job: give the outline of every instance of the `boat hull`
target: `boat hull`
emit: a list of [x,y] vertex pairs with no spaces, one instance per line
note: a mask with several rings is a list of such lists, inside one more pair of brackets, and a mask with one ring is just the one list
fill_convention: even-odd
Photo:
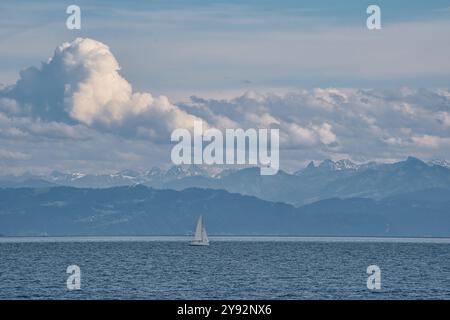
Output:
[[192,246],[209,246],[209,242],[198,242],[194,241],[189,244]]

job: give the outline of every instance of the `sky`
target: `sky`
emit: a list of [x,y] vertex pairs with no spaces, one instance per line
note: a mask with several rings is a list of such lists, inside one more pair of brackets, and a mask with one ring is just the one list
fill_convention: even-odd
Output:
[[[0,174],[31,172],[67,171],[100,172],[128,169],[144,170],[154,166],[170,165],[170,131],[180,127],[189,127],[196,119],[216,128],[280,128],[281,163],[282,168],[296,170],[311,160],[348,158],[360,162],[374,160],[391,162],[413,155],[423,159],[450,158],[450,40],[450,1],[189,1],[39,1],[0,2]],[[67,30],[66,25],[66,6],[78,4],[82,11],[81,30]],[[381,9],[382,30],[368,30],[366,7],[376,3]]]

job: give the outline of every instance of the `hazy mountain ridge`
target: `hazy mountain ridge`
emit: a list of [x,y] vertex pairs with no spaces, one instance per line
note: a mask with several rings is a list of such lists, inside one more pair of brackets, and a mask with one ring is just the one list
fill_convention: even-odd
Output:
[[140,185],[129,187],[118,187],[103,189],[90,189],[66,187],[42,188],[19,188],[0,189],[0,234],[9,235],[140,235],[163,234],[190,234],[193,230],[197,215],[201,213],[205,216],[208,230],[211,234],[284,235],[397,236],[450,236],[450,190],[438,188],[399,195],[379,200],[362,198],[342,199],[335,198],[323,200],[297,208],[291,205],[266,201],[253,197],[230,193],[222,190],[211,190],[192,188],[181,191],[154,189]]
[[367,198],[378,199],[398,194],[433,188],[450,188],[450,169],[439,165],[429,164],[410,156],[407,160],[391,164],[383,164],[371,163],[360,165],[351,165],[347,163],[343,166],[330,160],[322,162],[319,166],[309,165],[304,169],[293,174],[282,171],[273,176],[260,176],[258,168],[250,168],[237,171],[219,179],[210,179],[203,177],[190,177],[167,182],[164,187],[177,190],[181,190],[190,187],[195,187],[215,189],[222,189],[232,192],[255,196],[264,200],[285,202],[298,206],[324,199],[336,197],[341,198],[363,197]]
[[47,187],[60,185],[84,188],[105,188],[119,186],[127,186],[141,184],[155,188],[164,189],[182,190],[188,188],[222,189],[230,192],[254,196],[264,200],[284,202],[298,206],[333,197],[344,198],[362,197],[375,199],[379,199],[397,194],[432,188],[450,188],[450,170],[445,160],[434,160],[426,163],[416,158],[410,157],[404,161],[388,164],[372,162],[357,165],[349,160],[341,160],[337,161],[325,160],[317,166],[312,162],[303,169],[291,174],[280,170],[275,176],[261,176],[258,168],[254,167],[237,170],[229,169],[221,172],[214,168],[203,167],[194,165],[190,166],[174,166],[166,171],[155,167],[148,171],[142,172],[127,170],[107,175],[90,175],[79,173],[66,174],[58,172],[54,172],[47,176],[25,175],[21,177],[0,177],[0,187]]
[[157,187],[162,187],[165,182],[193,176],[203,176],[213,178],[221,174],[215,168],[210,170],[206,167],[202,167],[197,165],[191,165],[189,166],[173,166],[166,171],[156,167],[154,167],[147,171],[123,170],[118,172],[107,174],[87,174],[78,172],[68,173],[54,171],[47,175],[35,175],[28,173],[22,175],[16,176],[11,175],[0,177],[0,187],[35,187],[34,185],[30,185],[30,181],[36,184],[39,180],[43,186],[58,185],[85,188],[106,188],[118,186],[127,186],[141,184],[148,184]]

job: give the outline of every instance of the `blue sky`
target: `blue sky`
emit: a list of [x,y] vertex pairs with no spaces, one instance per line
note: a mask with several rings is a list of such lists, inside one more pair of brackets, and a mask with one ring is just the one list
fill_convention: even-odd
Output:
[[[450,158],[450,1],[256,1],[27,1],[0,3],[0,173],[31,171],[111,171],[123,169],[145,169],[155,165],[170,165],[169,131],[198,119],[218,128],[237,127],[249,128],[280,127],[282,168],[297,170],[311,160],[340,159],[394,161],[413,155],[423,159]],[[82,30],[66,30],[66,7],[70,4],[80,5],[82,12]],[[382,30],[371,31],[366,28],[366,8],[370,3],[381,6]]]
[[[450,1],[376,1],[382,10],[382,30],[369,32],[365,27],[366,7],[375,1],[348,1],[77,1],[82,10],[82,31],[69,31],[64,28],[66,6],[72,2],[60,1],[22,2],[18,4],[0,4],[0,43],[4,50],[0,50],[0,83],[7,84],[17,79],[19,70],[46,60],[56,46],[77,36],[90,37],[108,44],[122,66],[122,72],[139,90],[150,90],[179,99],[194,95],[225,95],[251,89],[269,90],[286,88],[340,86],[351,87],[387,87],[407,85],[419,87],[444,86],[450,81],[449,71],[435,66],[443,57],[438,53],[448,48],[439,37],[448,36],[441,30],[434,40],[431,33],[450,22]],[[417,58],[422,65],[419,69],[412,66],[416,41],[418,46],[435,44],[437,49],[428,49],[426,56]],[[365,60],[383,60],[377,66],[364,72],[365,64],[358,55],[371,55]],[[402,40],[412,58],[402,63]]]

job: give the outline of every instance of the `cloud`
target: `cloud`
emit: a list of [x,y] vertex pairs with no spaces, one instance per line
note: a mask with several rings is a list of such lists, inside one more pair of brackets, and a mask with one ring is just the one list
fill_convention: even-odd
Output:
[[23,114],[47,121],[58,121],[68,123],[78,123],[105,130],[114,130],[129,135],[141,134],[147,132],[147,137],[155,140],[167,138],[172,130],[179,127],[189,127],[196,118],[172,105],[166,96],[153,97],[150,93],[134,92],[130,83],[120,75],[118,63],[106,44],[87,38],[78,38],[73,41],[64,43],[56,49],[52,57],[39,68],[31,67],[21,72],[20,77],[16,84],[0,91],[2,109],[11,114],[18,114],[18,104]]
[[317,141],[318,141],[316,136],[313,131],[309,129],[295,123],[290,123],[285,125],[281,131],[281,141],[283,145],[287,145],[293,148],[300,148],[306,146],[312,146],[316,145]]
[[46,139],[55,140],[78,140],[83,141],[91,139],[96,133],[95,130],[89,128],[81,124],[74,124],[70,125],[62,122],[50,121],[43,121],[39,119],[33,119],[29,117],[8,117],[7,115],[0,113],[0,137],[18,140],[37,141],[41,141]]
[[25,160],[29,158],[30,157],[26,154],[21,152],[17,152],[1,149],[0,150],[0,160]]
[[204,99],[192,96],[190,103],[180,105],[181,109],[208,119],[213,126],[220,126],[221,122],[239,123],[242,127],[279,127],[282,148],[296,150],[303,153],[300,157],[307,159],[337,158],[343,155],[362,160],[383,159],[401,159],[409,155],[416,155],[424,158],[443,157],[450,157],[450,147],[447,143],[449,135],[450,89],[416,89],[402,87],[397,89],[318,88],[307,90],[296,90],[285,94],[261,93],[250,92],[231,99]]
[[321,142],[328,145],[329,144],[336,142],[336,136],[332,131],[332,127],[331,125],[327,123],[323,123],[321,127],[316,128],[317,131]]
[[424,135],[420,136],[415,136],[411,138],[413,142],[414,143],[421,147],[436,149],[446,145],[449,146],[450,144],[450,138],[444,137],[435,136],[427,135]]
[[446,127],[450,127],[450,113],[448,112],[438,112],[436,115],[439,122]]
[[192,128],[195,120],[203,120],[204,126],[223,130],[227,128],[276,128],[280,129],[281,165],[296,168],[305,161],[347,157],[357,161],[402,159],[409,155],[425,158],[450,158],[449,128],[450,124],[450,89],[416,89],[405,87],[389,89],[327,88],[300,89],[281,94],[251,91],[225,99],[210,99],[194,96],[187,102],[174,104],[165,96],[154,96],[147,92],[137,92],[120,73],[119,63],[106,45],[95,40],[79,38],[58,47],[50,59],[39,67],[31,67],[22,71],[16,84],[0,87],[0,157],[4,168],[20,170],[25,162],[36,170],[74,168],[79,167],[92,170],[143,168],[170,162],[170,133],[177,128]]

